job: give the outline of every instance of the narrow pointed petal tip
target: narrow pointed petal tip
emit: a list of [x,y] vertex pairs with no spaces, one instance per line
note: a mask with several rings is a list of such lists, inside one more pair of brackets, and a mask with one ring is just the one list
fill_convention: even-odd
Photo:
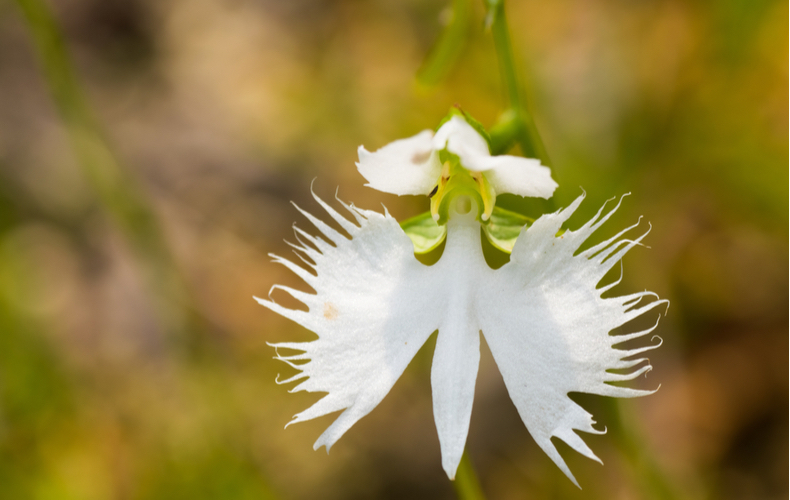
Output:
[[[460,299],[451,303],[447,314],[448,320],[440,325],[433,360],[431,376],[434,416],[441,449],[442,465],[450,478],[454,477],[464,451],[468,433],[474,397],[474,392],[480,357],[480,346],[479,331],[474,318],[468,313],[475,308],[462,299],[469,298],[467,294],[462,293],[454,295]],[[451,285],[457,290],[470,290],[474,287],[459,280]],[[449,240],[448,245],[454,244]]]

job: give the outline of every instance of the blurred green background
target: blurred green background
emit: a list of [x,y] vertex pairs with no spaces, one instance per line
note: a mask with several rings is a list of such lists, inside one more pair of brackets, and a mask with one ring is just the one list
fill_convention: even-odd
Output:
[[[292,222],[309,227],[288,201],[315,210],[309,183],[323,197],[339,196],[368,209],[384,204],[399,220],[427,209],[426,198],[388,196],[366,188],[354,165],[359,144],[371,150],[435,125],[455,102],[490,127],[506,104],[491,36],[483,32],[483,2],[472,2],[457,61],[432,88],[415,84],[415,76],[452,14],[448,1],[320,0],[50,0],[51,16],[32,1],[0,2],[0,499],[238,499],[455,498],[441,467],[429,388],[431,339],[381,405],[346,434],[328,455],[311,447],[333,416],[283,429],[291,416],[319,398],[314,394],[289,394],[273,380],[289,368],[272,360],[271,342],[312,337],[252,301],[275,283],[297,285],[298,280],[267,257],[268,252],[287,255]],[[512,1],[507,5],[514,46],[533,112],[560,183],[555,204],[564,206],[585,188],[589,198],[571,224],[579,224],[610,197],[632,192],[600,239],[643,216],[654,226],[646,244],[627,255],[621,292],[651,289],[673,304],[657,330],[665,344],[650,357],[655,370],[635,385],[661,389],[650,397],[633,400],[577,397],[610,432],[585,438],[607,465],[603,466],[560,448],[584,490],[578,491],[531,440],[485,347],[467,449],[490,499],[596,498],[607,499],[775,499],[788,497],[788,3],[776,1],[553,1]]]

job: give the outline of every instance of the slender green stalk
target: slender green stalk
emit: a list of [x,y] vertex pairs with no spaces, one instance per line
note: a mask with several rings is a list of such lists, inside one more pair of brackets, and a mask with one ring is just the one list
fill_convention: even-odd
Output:
[[487,0],[488,11],[486,24],[491,30],[510,108],[515,112],[519,120],[519,126],[517,136],[517,141],[525,156],[539,158],[542,164],[550,166],[550,159],[531,114],[528,109],[526,95],[519,79],[505,14],[504,0]]
[[466,450],[465,450],[456,473],[456,477],[453,483],[455,489],[460,500],[484,500],[485,497],[483,493],[477,476]]
[[449,72],[461,53],[467,41],[471,18],[471,0],[452,0],[451,18],[417,74],[417,83],[429,87],[437,84]]
[[131,175],[123,167],[104,136],[83,94],[68,54],[65,41],[54,16],[45,0],[16,0],[31,35],[46,83],[62,120],[81,169],[98,198],[115,223],[120,228],[136,255],[144,264],[147,281],[155,299],[164,327],[169,330],[176,329],[180,322],[178,310],[184,299],[184,289],[160,229],[157,217]]

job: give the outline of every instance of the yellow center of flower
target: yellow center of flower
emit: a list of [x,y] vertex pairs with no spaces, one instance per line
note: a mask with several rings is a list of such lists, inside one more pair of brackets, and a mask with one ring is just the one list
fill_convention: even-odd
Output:
[[445,224],[449,217],[449,208],[451,203],[460,196],[468,196],[474,201],[478,209],[477,218],[482,222],[488,221],[493,211],[496,200],[496,193],[482,172],[470,171],[465,169],[456,161],[445,161],[441,176],[431,195],[431,214],[434,220],[440,225]]

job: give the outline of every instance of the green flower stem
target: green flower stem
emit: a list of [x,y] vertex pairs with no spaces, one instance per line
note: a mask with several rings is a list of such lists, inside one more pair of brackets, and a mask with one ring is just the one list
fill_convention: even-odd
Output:
[[505,15],[504,0],[486,0],[488,11],[486,24],[491,30],[510,108],[514,111],[519,120],[519,126],[517,132],[517,141],[525,156],[540,159],[542,164],[550,166],[550,160],[532,116],[527,107],[527,101],[525,92],[519,81],[516,66],[515,60]]
[[469,458],[468,454],[465,450],[456,473],[456,477],[453,484],[460,500],[484,500],[485,498],[479,483],[477,476]]
[[83,94],[68,54],[65,41],[53,14],[45,0],[16,0],[31,35],[43,75],[83,173],[97,197],[126,238],[136,255],[143,263],[160,318],[166,330],[180,329],[181,307],[185,302],[184,288],[160,229],[157,217],[131,175],[123,167],[104,136]]
[[429,87],[435,85],[444,78],[453,66],[462,52],[468,38],[472,8],[470,0],[452,0],[451,18],[417,74],[417,83]]

